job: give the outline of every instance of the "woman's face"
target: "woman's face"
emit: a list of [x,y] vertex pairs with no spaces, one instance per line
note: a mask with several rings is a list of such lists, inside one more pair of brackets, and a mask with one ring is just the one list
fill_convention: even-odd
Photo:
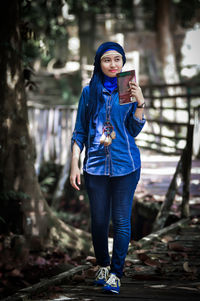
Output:
[[106,52],[101,59],[101,69],[103,73],[109,77],[116,77],[116,74],[120,72],[123,66],[123,61],[122,56],[116,51],[112,50]]

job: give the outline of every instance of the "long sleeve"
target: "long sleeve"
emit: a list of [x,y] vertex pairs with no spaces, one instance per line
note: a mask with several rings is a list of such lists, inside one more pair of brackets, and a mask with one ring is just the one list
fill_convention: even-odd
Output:
[[133,107],[133,109],[127,117],[126,122],[126,127],[131,135],[134,137],[135,137],[139,134],[143,127],[146,121],[144,117],[143,118],[142,120],[141,120],[135,116],[136,104],[136,102]]
[[89,88],[87,85],[83,90],[80,98],[78,108],[75,126],[72,136],[71,143],[71,148],[72,148],[75,141],[78,145],[81,151],[83,150],[85,144],[86,144],[88,133],[88,121],[87,110],[89,94]]

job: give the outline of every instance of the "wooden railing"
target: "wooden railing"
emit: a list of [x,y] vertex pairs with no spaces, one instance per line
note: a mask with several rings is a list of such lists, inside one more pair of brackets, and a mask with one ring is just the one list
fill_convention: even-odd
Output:
[[[137,144],[143,148],[152,149],[163,153],[172,154],[180,154],[186,145],[187,129],[190,124],[194,124],[195,115],[195,111],[199,110],[200,100],[200,88],[198,85],[174,84],[172,85],[151,85],[142,87],[146,102],[146,106],[145,115],[147,122],[143,130],[137,139]],[[200,126],[199,121],[196,121],[196,130]]]
[[30,134],[33,140],[35,148],[35,158],[36,156],[35,164],[37,174],[43,161],[52,161],[63,166],[68,159],[70,155],[71,138],[72,132],[74,128],[76,118],[77,110],[77,106],[51,106],[28,102],[28,108],[29,124]]
[[[176,85],[155,85],[142,87],[145,97],[147,105],[145,111],[145,115],[147,122],[143,130],[137,138],[137,145],[143,148],[151,149],[168,154],[179,154],[184,148],[186,144],[187,130],[189,124],[195,123],[194,133],[200,138],[199,130],[200,102],[200,93],[193,92],[196,86]],[[34,103],[28,102],[29,123],[30,133],[35,144],[36,159],[35,164],[37,173],[43,161],[52,161],[59,164],[64,165],[70,156],[71,137],[75,122],[77,110],[77,106],[51,106]],[[199,142],[197,137],[195,142],[197,144],[196,149],[198,149]],[[194,123],[195,116],[197,117]]]

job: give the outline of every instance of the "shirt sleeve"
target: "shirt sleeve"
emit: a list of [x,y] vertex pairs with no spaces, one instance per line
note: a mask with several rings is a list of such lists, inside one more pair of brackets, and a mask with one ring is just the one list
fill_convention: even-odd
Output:
[[79,102],[76,119],[75,126],[72,136],[71,143],[71,150],[72,150],[74,142],[76,142],[82,153],[82,151],[87,140],[88,132],[88,121],[89,123],[87,116],[88,105],[89,91],[89,86],[88,86],[83,89]]
[[135,103],[134,102],[133,108],[127,118],[126,122],[126,126],[130,134],[134,137],[136,137],[141,131],[146,121],[143,114],[143,119],[141,120],[135,116],[135,113],[137,104]]

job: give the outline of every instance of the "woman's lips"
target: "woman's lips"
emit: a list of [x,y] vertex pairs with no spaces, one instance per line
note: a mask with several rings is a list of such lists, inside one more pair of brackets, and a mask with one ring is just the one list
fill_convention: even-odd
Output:
[[111,70],[108,70],[112,73],[116,73],[118,71],[115,69]]

